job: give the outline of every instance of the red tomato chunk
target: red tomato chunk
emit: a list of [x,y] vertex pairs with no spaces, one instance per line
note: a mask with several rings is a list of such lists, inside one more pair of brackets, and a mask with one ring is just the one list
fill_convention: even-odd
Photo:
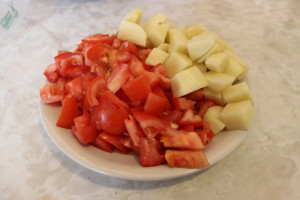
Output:
[[86,145],[93,145],[101,150],[112,153],[115,149],[126,154],[130,151],[136,152],[140,159],[140,164],[144,167],[154,166],[166,163],[172,167],[197,168],[209,168],[209,163],[202,151],[215,135],[210,129],[208,122],[202,120],[202,117],[209,107],[216,104],[205,98],[201,89],[182,97],[174,99],[170,87],[170,81],[162,64],[154,66],[147,65],[145,61],[151,50],[137,46],[131,42],[118,40],[115,35],[96,34],[83,38],[74,52],[62,51],[62,49],[43,73],[49,82],[40,91],[41,101],[48,104],[61,103],[62,107],[56,125],[63,128],[71,129],[78,141]]

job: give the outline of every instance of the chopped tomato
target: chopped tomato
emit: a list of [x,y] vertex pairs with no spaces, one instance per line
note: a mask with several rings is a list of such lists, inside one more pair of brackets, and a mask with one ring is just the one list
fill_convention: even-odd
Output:
[[160,117],[161,119],[169,122],[178,123],[182,117],[183,115],[183,111],[175,110],[169,110],[171,111],[166,111],[161,114]]
[[96,127],[92,126],[87,126],[79,129],[75,129],[75,135],[79,142],[83,144],[88,144],[94,142],[99,134],[98,129]]
[[110,143],[103,139],[98,135],[95,141],[96,146],[102,150],[104,150],[104,151],[112,153],[114,151],[114,147]]
[[132,56],[130,62],[129,61],[129,66],[133,76],[136,77],[141,76],[142,74],[145,70],[142,63],[139,59],[134,56]]
[[58,80],[60,76],[58,69],[56,65],[57,64],[51,64],[45,69],[44,74],[49,82],[54,83],[56,83]]
[[131,114],[130,116],[129,114],[129,119],[125,119],[124,121],[126,128],[127,132],[128,132],[130,137],[132,141],[135,146],[140,146],[140,138],[145,137],[145,136],[142,130],[138,126],[136,121]]
[[47,84],[43,86],[40,90],[40,96],[41,100],[45,103],[51,104],[53,103],[57,103],[63,100],[64,98],[64,92],[65,80],[60,78],[56,84]]
[[200,138],[196,132],[189,132],[182,130],[176,130],[171,128],[167,128],[161,132],[162,134],[160,140],[164,145],[166,147],[178,148],[185,149],[200,150],[204,148],[205,147]]
[[99,137],[111,144],[115,147],[121,152],[126,154],[130,151],[129,150],[125,145],[124,147],[123,141],[125,136],[112,134],[108,133],[104,131],[103,132],[99,134]]
[[129,107],[127,103],[120,99],[117,95],[113,94],[110,90],[104,90],[102,93],[101,98],[106,100],[107,101],[111,102],[112,104],[118,108],[123,107],[127,110],[129,109]]
[[124,120],[128,118],[129,115],[127,111],[126,111],[124,107],[121,107],[112,114],[107,122],[107,123],[104,124],[103,129],[104,130],[107,132],[115,134],[121,134],[126,132],[126,128],[124,122]]
[[190,100],[184,97],[179,97],[177,98],[173,98],[172,102],[173,104],[174,109],[179,110],[195,109],[194,108],[194,107],[196,103],[196,101]]
[[186,168],[197,168],[202,169],[211,167],[210,166],[210,164],[205,155],[201,150],[167,150],[165,156],[167,162],[171,167]]
[[128,52],[132,55],[137,56],[138,49],[137,49],[136,45],[131,42],[127,40],[126,40],[124,41],[123,41],[119,48],[121,50],[127,51]]
[[118,63],[124,63],[130,60],[131,58],[131,54],[129,52],[125,51],[123,51],[119,50],[119,52],[118,50],[116,56]]
[[169,102],[164,98],[153,93],[149,93],[146,99],[146,101],[144,105],[144,111],[147,113],[151,114],[158,115],[163,112],[166,108]]
[[74,124],[76,129],[78,130],[82,128],[90,125],[91,123],[90,118],[90,114],[87,112],[86,112],[81,115],[75,118],[74,119]]
[[70,129],[74,123],[73,119],[81,114],[81,112],[78,107],[78,103],[76,99],[77,98],[70,97],[66,97],[62,106],[58,120],[56,124],[57,126]]
[[121,88],[130,76],[131,73],[130,70],[129,66],[126,64],[121,64],[119,67],[112,71],[112,72],[107,78],[107,86],[110,91],[114,93],[115,93]]
[[99,103],[95,108],[92,115],[92,124],[98,128],[100,130],[103,128],[106,123],[110,120],[112,116],[112,115],[119,109],[110,102],[101,98]]
[[91,81],[87,89],[85,97],[89,108],[95,107],[99,103],[97,98],[100,96],[100,92],[106,89],[107,89],[106,83],[104,79],[105,78],[98,76],[100,77],[97,77]]
[[149,139],[143,138],[141,139],[140,156],[140,162],[142,166],[146,167],[159,165],[166,162],[165,161],[164,152],[163,152],[160,144],[158,140],[154,139]]
[[140,111],[134,111],[133,114],[134,118],[139,122],[139,124],[141,127],[147,138],[152,139],[153,137],[154,139],[157,134],[165,129],[169,126],[169,123],[160,119],[157,117],[153,115]]
[[82,85],[82,77],[80,76],[81,77],[77,77],[73,79],[67,83],[66,82],[65,88],[67,92],[68,93],[73,97],[74,97],[79,100],[81,100],[82,99],[84,95],[83,96]]
[[185,97],[192,100],[196,100],[198,101],[203,100],[204,96],[203,91],[203,89],[200,89],[195,91],[191,93],[190,93],[187,95]]
[[53,84],[47,83],[40,91],[41,100],[45,103],[59,103],[63,105],[56,125],[65,128],[71,128],[75,136],[80,143],[86,145],[93,145],[104,151],[112,152],[116,149],[123,153],[127,153],[132,150],[139,156],[140,164],[145,167],[159,165],[167,162],[171,167],[206,168],[209,164],[201,150],[213,139],[214,133],[210,128],[209,123],[201,118],[210,106],[215,105],[212,101],[205,99],[202,89],[178,98],[174,98],[171,89],[171,82],[162,63],[152,67],[145,62],[152,49],[137,46],[129,41],[121,41],[116,35],[102,34],[95,34],[83,38],[77,46],[76,50],[72,52],[60,50],[55,58],[55,63],[48,66],[44,72],[45,77]]
[[85,52],[85,59],[87,59],[92,62],[94,62],[101,56],[107,52],[107,49],[103,46],[102,42],[97,42],[97,43],[89,47]]
[[149,93],[150,93],[151,89],[148,83],[148,78],[145,76],[141,76],[139,77],[138,77],[133,80],[127,81],[122,87],[123,90],[130,99],[132,101],[138,101],[143,99],[146,98]]
[[198,127],[202,125],[203,123],[203,122],[202,118],[198,115],[196,115],[194,114],[192,109],[187,109],[189,110],[186,110],[183,116],[178,123],[180,125],[186,126],[187,125],[194,125],[192,126]]

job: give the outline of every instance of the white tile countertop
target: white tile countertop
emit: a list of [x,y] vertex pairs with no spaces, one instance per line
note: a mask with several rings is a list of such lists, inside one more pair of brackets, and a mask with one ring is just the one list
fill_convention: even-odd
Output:
[[[170,1],[148,0],[143,1],[133,0],[55,0],[51,1],[33,0],[1,0],[0,5],[0,56],[0,149],[0,200],[94,200],[98,199],[113,200],[157,199],[192,200],[196,199],[223,200],[264,200],[268,199],[277,200],[285,199],[292,200],[300,199],[300,74],[299,70],[300,56],[300,0],[282,0],[216,1],[202,0]],[[142,8],[146,18],[159,12],[165,12],[169,17],[169,22],[181,26],[198,23],[217,33],[235,49],[236,54],[250,66],[247,78],[255,99],[255,118],[246,138],[240,146],[227,157],[206,171],[175,179],[149,182],[124,180],[97,173],[81,166],[68,157],[51,141],[42,124],[39,114],[39,90],[45,82],[43,71],[50,64],[59,49],[70,50],[82,38],[92,33],[107,33],[116,30],[122,18],[133,8]]]

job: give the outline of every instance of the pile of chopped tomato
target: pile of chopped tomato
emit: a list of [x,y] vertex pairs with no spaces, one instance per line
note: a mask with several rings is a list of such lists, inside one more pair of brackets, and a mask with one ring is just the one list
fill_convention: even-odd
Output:
[[77,45],[77,49],[72,52],[59,50],[58,55],[54,57],[55,62],[47,67],[44,74],[49,82],[40,91],[41,100],[48,104],[61,103],[62,107],[56,125],[63,128],[71,129],[77,139],[80,143],[94,145],[100,149],[111,153],[116,149],[125,154],[132,151],[139,155],[141,166],[153,166],[167,163],[172,167],[197,168],[209,168],[209,163],[202,151],[215,134],[210,130],[208,123],[201,119],[208,108],[214,104],[214,102],[204,99],[202,89],[180,98],[173,98],[169,79],[162,64],[153,67],[144,63],[151,50],[137,46],[129,41],[120,41],[115,35],[95,34],[85,38]]

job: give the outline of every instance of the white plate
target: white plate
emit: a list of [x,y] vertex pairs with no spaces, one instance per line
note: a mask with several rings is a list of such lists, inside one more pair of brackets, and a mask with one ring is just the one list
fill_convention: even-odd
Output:
[[[77,141],[69,129],[60,128],[55,125],[60,111],[60,107],[46,104],[40,103],[40,113],[43,124],[48,134],[53,141],[60,149],[62,151],[73,160],[79,164],[91,170],[104,174],[115,177],[132,180],[141,180],[145,181],[169,179],[184,176],[201,171],[198,169],[193,169],[171,168],[166,165],[162,165],[153,167],[142,167],[139,163],[137,157],[132,154],[125,155],[117,152],[111,153],[104,152],[93,146],[83,146]],[[210,144],[206,147],[204,151],[211,165],[213,165],[224,158],[240,145],[246,136],[248,131],[228,131],[217,135]]]

